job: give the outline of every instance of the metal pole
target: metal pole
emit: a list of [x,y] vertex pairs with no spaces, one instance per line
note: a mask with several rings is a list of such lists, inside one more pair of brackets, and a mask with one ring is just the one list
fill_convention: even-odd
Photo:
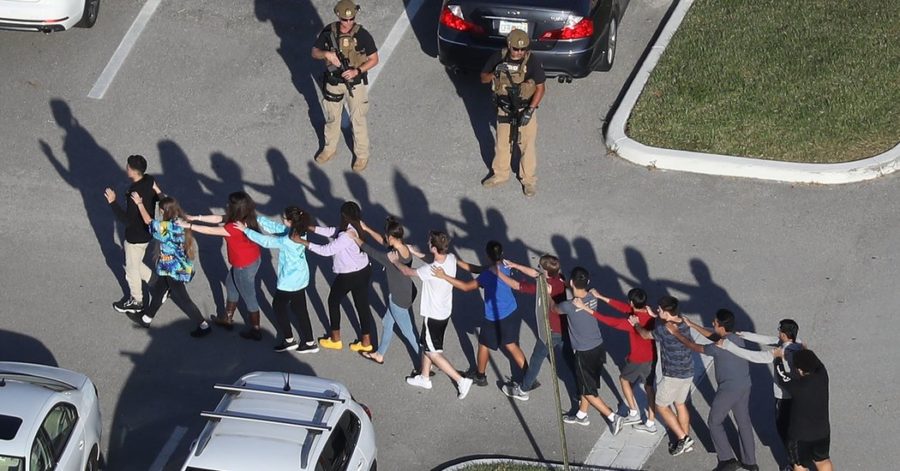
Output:
[[569,471],[568,449],[565,431],[561,413],[561,398],[559,390],[559,379],[557,373],[557,361],[552,343],[552,337],[549,319],[549,309],[550,303],[548,285],[546,274],[542,271],[537,281],[536,306],[535,306],[537,317],[541,322],[548,351],[551,365],[553,388],[555,395],[556,408],[554,412],[557,421],[562,452],[564,470]]

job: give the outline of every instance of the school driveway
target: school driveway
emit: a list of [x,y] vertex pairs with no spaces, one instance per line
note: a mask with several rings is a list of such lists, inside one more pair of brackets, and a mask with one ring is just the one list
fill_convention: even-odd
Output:
[[[222,330],[199,342],[187,336],[188,321],[168,303],[149,332],[136,329],[108,305],[120,296],[121,260],[117,228],[101,194],[105,185],[122,185],[124,160],[130,153],[143,153],[166,191],[180,198],[189,212],[220,211],[229,192],[244,188],[255,197],[263,214],[275,214],[288,202],[308,207],[323,223],[337,223],[337,206],[347,198],[359,201],[369,224],[378,225],[386,214],[398,214],[419,244],[429,228],[446,228],[463,258],[476,260],[490,237],[504,242],[509,258],[532,261],[543,252],[557,253],[567,268],[580,264],[592,271],[594,287],[617,297],[636,283],[656,297],[667,291],[683,299],[686,312],[707,321],[719,306],[739,313],[739,329],[772,332],[781,317],[797,318],[803,336],[828,365],[832,380],[832,453],[840,469],[891,469],[900,456],[888,443],[900,433],[896,402],[899,370],[892,366],[900,351],[891,327],[898,304],[898,177],[837,187],[799,186],[653,171],[607,156],[600,132],[604,119],[669,5],[661,0],[633,1],[620,29],[620,47],[615,70],[566,85],[551,83],[540,111],[538,196],[527,201],[515,183],[488,191],[480,187],[493,148],[489,95],[473,76],[448,76],[434,57],[437,1],[365,1],[359,19],[384,47],[380,75],[371,90],[372,160],[363,176],[352,174],[346,146],[325,168],[312,164],[323,119],[318,100],[319,65],[307,57],[314,35],[331,17],[332,4],[326,0],[161,1],[99,100],[88,96],[144,2],[105,2],[96,28],[49,35],[0,32],[0,205],[0,358],[50,362],[89,374],[99,386],[105,427],[104,446],[112,470],[176,469],[203,423],[198,413],[218,401],[211,385],[256,370],[292,370],[341,380],[374,411],[382,469],[429,469],[463,456],[489,453],[560,460],[548,371],[529,402],[510,402],[493,384],[510,366],[498,353],[490,367],[491,387],[475,389],[465,401],[458,401],[447,379],[439,375],[431,392],[410,388],[402,382],[412,363],[397,340],[381,368],[346,351],[300,357],[274,353],[271,322],[263,343],[250,343]],[[223,297],[219,282],[225,269],[219,240],[200,238],[199,273],[188,289],[204,313],[212,313]],[[481,314],[478,296],[458,294],[447,354],[460,369],[472,360],[473,326]],[[713,468],[715,457],[699,448],[674,460],[660,446],[643,468],[672,471]],[[591,427],[568,429],[572,461],[582,462],[601,433],[601,418],[593,413]],[[772,428],[761,411],[756,417],[761,468],[774,469]],[[331,266],[315,258],[311,305],[321,318]],[[759,412],[771,391],[765,367],[754,372]],[[623,359],[625,338],[610,331],[608,341],[613,359]],[[529,353],[534,341],[532,320],[521,341]],[[273,269],[260,270],[265,293],[273,283]],[[374,286],[379,313],[384,285],[380,274]],[[407,30],[401,13],[421,7]],[[700,393],[694,400],[704,419],[708,400]]]

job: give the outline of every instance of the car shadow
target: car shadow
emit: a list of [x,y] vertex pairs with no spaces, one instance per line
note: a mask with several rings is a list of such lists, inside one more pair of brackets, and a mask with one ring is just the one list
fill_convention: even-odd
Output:
[[[195,339],[187,335],[193,324],[185,318],[159,326],[155,325],[146,330],[150,340],[142,352],[125,348],[119,353],[131,360],[133,367],[117,399],[110,431],[107,458],[107,469],[124,470],[147,470],[156,460],[160,453],[172,437],[177,437],[179,431],[189,438],[178,442],[167,469],[175,469],[172,464],[184,462],[192,438],[197,436],[206,422],[200,416],[201,411],[214,409],[223,394],[212,387],[218,383],[231,383],[243,375],[255,371],[278,371],[315,376],[315,371],[296,354],[276,353],[268,348],[261,348],[260,343],[239,341],[235,334],[218,329],[203,339]],[[162,314],[167,317],[169,309],[164,305]]]

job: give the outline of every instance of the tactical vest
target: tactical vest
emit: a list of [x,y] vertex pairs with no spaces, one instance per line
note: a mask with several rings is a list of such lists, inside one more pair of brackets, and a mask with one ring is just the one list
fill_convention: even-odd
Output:
[[535,91],[536,87],[534,80],[532,79],[525,80],[527,72],[527,64],[530,57],[531,51],[526,52],[521,62],[514,62],[509,60],[508,49],[505,48],[500,52],[505,61],[497,66],[506,65],[506,71],[502,71],[493,83],[493,92],[500,97],[504,97],[508,94],[507,87],[513,84],[520,84],[520,98],[523,100],[530,100]]
[[356,23],[348,33],[342,33],[340,30],[340,22],[336,22],[331,24],[331,42],[333,47],[346,57],[351,67],[359,67],[366,62],[367,56],[357,50],[357,40],[356,35],[362,26]]

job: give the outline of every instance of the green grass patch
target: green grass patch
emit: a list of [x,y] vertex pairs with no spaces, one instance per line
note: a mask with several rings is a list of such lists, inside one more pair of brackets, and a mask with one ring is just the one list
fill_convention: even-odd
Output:
[[547,471],[549,467],[538,465],[533,465],[513,463],[498,463],[496,464],[478,464],[466,467],[466,471]]
[[695,0],[647,83],[627,124],[627,134],[638,142],[657,147],[796,162],[829,163],[852,161],[876,155],[894,147],[900,139],[900,4],[891,0]]

